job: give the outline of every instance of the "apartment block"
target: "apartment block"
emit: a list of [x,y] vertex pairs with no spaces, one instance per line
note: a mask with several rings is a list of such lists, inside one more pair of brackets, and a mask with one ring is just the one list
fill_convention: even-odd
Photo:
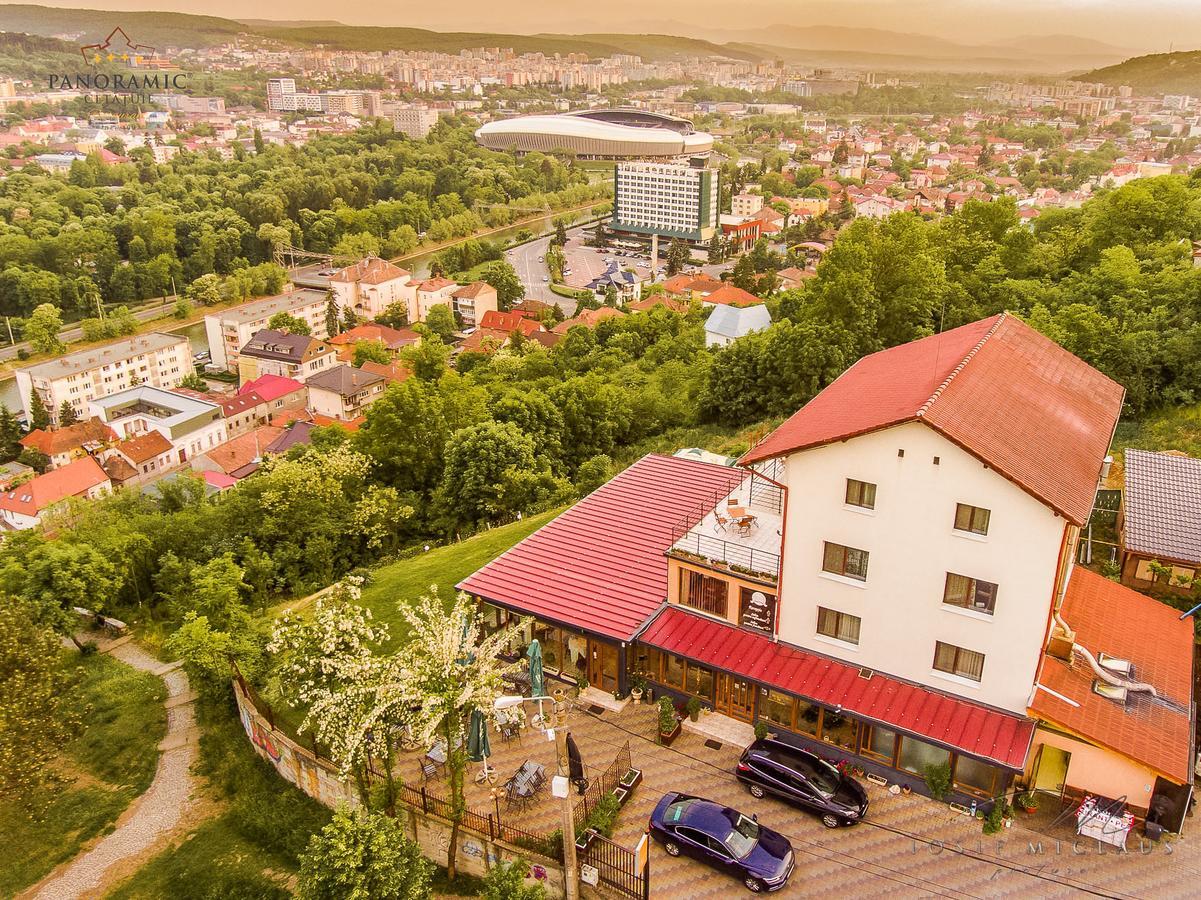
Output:
[[680,164],[632,162],[618,164],[615,173],[615,198],[611,225],[615,231],[700,242],[709,240],[718,226],[719,206],[719,173],[700,164]]
[[184,336],[162,332],[149,332],[103,346],[71,353],[50,361],[18,370],[16,374],[16,382],[27,421],[31,416],[31,394],[36,390],[49,413],[52,425],[57,425],[59,411],[64,401],[69,402],[80,418],[86,418],[87,404],[94,400],[142,383],[164,388],[174,387],[193,370],[190,342]]
[[204,321],[213,365],[225,371],[237,372],[240,349],[259,331],[267,327],[271,318],[280,313],[286,313],[307,322],[313,336],[324,339],[327,335],[326,325],[327,293],[316,289],[302,288],[206,315]]

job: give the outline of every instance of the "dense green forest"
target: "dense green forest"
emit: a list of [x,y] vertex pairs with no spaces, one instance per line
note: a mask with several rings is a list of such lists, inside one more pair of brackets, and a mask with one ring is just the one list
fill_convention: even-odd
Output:
[[506,204],[554,209],[576,205],[606,195],[607,185],[588,185],[587,172],[571,163],[534,153],[521,159],[485,150],[473,140],[471,127],[456,120],[444,120],[428,141],[412,142],[383,128],[362,130],[350,136],[317,138],[301,148],[270,146],[225,162],[210,153],[181,153],[167,164],[155,164],[147,148],[134,149],[131,163],[106,165],[96,156],[75,163],[66,178],[26,168],[0,183],[0,315],[26,317],[40,304],[51,303],[69,314],[94,309],[94,297],[117,303],[161,296],[211,273],[228,277],[270,259],[272,244],[282,242],[322,252],[401,254],[415,249],[423,239],[435,242],[468,235],[487,225],[505,225],[515,217]]
[[1201,50],[1193,50],[1135,57],[1114,65],[1096,69],[1079,76],[1079,80],[1087,82],[1100,82],[1114,86],[1129,85],[1140,93],[1179,93],[1195,95],[1201,90]]

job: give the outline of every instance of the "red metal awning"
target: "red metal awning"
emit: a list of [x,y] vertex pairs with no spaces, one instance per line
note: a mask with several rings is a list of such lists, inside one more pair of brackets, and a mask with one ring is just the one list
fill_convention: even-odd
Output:
[[857,667],[774,641],[671,605],[656,617],[639,639],[643,643],[749,679],[885,725],[1012,769],[1023,769],[1036,725],[1033,720],[959,699],[875,672],[867,679]]

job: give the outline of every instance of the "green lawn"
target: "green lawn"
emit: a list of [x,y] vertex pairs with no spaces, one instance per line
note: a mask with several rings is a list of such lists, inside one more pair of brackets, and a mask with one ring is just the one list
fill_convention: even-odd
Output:
[[411,602],[427,591],[431,585],[437,585],[440,595],[447,600],[453,597],[455,584],[462,580],[540,527],[561,511],[555,510],[526,518],[519,522],[494,528],[458,543],[435,548],[426,553],[372,570],[370,583],[363,588],[362,604],[371,609],[376,620],[389,623],[394,641],[401,639],[407,634],[407,627],[398,610],[398,602]]
[[158,763],[158,745],[166,732],[165,688],[160,678],[137,671],[110,657],[98,655],[82,657],[72,651],[63,661],[79,675],[71,696],[81,712],[85,728],[65,746],[55,768],[66,780],[48,786],[39,797],[38,812],[33,816],[13,803],[0,803],[0,896],[9,896],[42,878],[60,863],[74,856],[86,841],[107,831],[131,802],[149,787]]
[[1201,403],[1188,406],[1171,407],[1149,414],[1140,420],[1123,420],[1119,426],[1114,441],[1115,450],[1124,450],[1128,447],[1157,451],[1178,450],[1194,457],[1201,457]]
[[178,900],[209,898],[281,898],[290,896],[289,881],[299,868],[299,858],[311,835],[323,828],[331,812],[283,780],[269,765],[255,754],[230,703],[199,705],[203,729],[197,770],[206,777],[212,793],[226,804],[222,813],[198,826],[176,846],[157,855],[107,896],[111,898],[172,898]]

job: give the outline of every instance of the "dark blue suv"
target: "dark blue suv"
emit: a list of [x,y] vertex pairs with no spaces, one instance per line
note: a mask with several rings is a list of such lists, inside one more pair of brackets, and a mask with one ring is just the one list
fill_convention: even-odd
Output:
[[770,794],[818,814],[823,824],[831,828],[854,824],[866,816],[868,801],[865,790],[856,780],[839,772],[836,767],[812,753],[777,741],[758,739],[744,751],[735,771],[736,777],[747,786],[751,794],[757,798]]
[[650,832],[670,856],[688,855],[737,878],[752,892],[775,891],[785,884],[794,867],[794,855],[790,842],[782,835],[759,824],[755,818],[708,800],[670,791],[659,802],[651,816]]

